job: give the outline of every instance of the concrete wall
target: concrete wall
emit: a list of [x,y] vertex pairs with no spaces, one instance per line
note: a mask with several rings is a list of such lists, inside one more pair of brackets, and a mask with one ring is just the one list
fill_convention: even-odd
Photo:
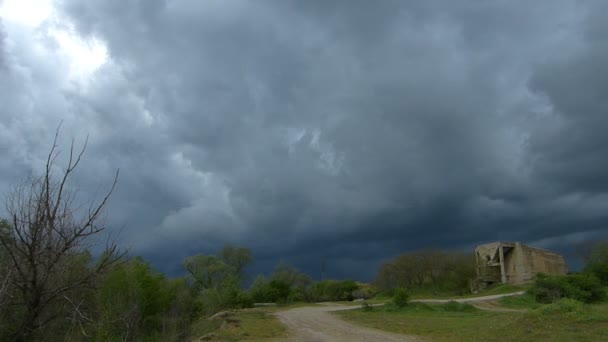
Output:
[[550,275],[565,275],[568,271],[564,258],[560,255],[546,250],[530,247],[517,242],[495,242],[478,246],[475,251],[476,252],[478,281],[482,287],[495,283],[524,284],[532,281],[537,273],[544,273]]

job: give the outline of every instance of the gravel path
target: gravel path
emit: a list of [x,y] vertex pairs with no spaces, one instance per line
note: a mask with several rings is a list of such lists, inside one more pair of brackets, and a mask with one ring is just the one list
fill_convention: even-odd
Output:
[[[360,308],[360,305],[351,305],[347,306],[333,305],[327,305],[325,306],[315,306],[296,308],[276,313],[280,321],[286,326],[289,331],[289,336],[285,341],[335,341],[339,342],[374,341],[421,341],[421,339],[413,336],[394,334],[377,330],[361,327],[342,320],[329,312],[333,311],[346,310]],[[508,296],[520,295],[524,293],[523,291],[514,293],[459,299],[430,299],[412,300],[416,302],[431,303],[446,303],[452,300],[459,302],[467,302],[475,305],[485,301],[494,301],[497,299]],[[498,308],[494,309],[480,305],[480,308],[495,311],[504,311]]]
[[418,341],[420,340],[412,336],[400,335],[362,327],[350,323],[342,320],[331,314],[330,311],[346,310],[360,308],[360,305],[352,306],[323,306],[305,307],[297,308],[279,312],[276,314],[279,319],[289,330],[289,338],[285,341],[342,341],[346,342],[367,341]]
[[525,294],[525,291],[502,294],[485,296],[465,298],[451,299],[425,299],[411,300],[411,302],[432,303],[446,303],[452,301],[463,303],[470,303],[472,304],[476,302],[486,301],[499,299],[505,297],[512,296],[516,296]]

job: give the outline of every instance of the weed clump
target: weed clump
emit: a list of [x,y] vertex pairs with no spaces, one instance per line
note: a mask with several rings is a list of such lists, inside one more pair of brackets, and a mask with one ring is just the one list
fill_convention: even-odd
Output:
[[568,298],[563,298],[558,300],[551,304],[546,305],[536,309],[537,312],[543,314],[568,314],[572,316],[578,316],[583,314],[587,311],[584,303],[574,299]]
[[408,303],[410,299],[409,293],[403,288],[397,288],[394,293],[392,300],[392,303],[397,307],[401,309],[402,308],[408,305]]

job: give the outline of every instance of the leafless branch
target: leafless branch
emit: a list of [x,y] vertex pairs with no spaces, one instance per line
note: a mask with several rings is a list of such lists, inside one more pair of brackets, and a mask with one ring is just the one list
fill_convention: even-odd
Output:
[[24,303],[26,311],[22,321],[18,322],[18,335],[14,338],[26,340],[35,330],[40,329],[57,317],[46,309],[63,297],[71,303],[79,319],[84,317],[79,308],[81,304],[76,305],[67,293],[93,284],[96,276],[121,259],[126,252],[120,252],[115,243],[109,243],[94,267],[90,267],[78,274],[69,267],[87,248],[91,237],[104,231],[106,227],[98,222],[108,201],[118,182],[119,170],[115,173],[111,186],[100,202],[91,201],[89,207],[79,220],[76,202],[76,193],[68,184],[73,173],[80,163],[88,145],[88,135],[81,149],[76,149],[74,140],[71,141],[66,166],[56,181],[54,176],[55,164],[60,153],[58,145],[61,123],[55,133],[52,145],[46,159],[45,171],[42,177],[30,177],[11,192],[5,200],[6,208],[11,218],[11,226],[7,234],[0,234],[0,244],[6,252],[11,269],[0,290],[0,295],[9,287],[17,289],[21,298],[14,299],[13,303]]

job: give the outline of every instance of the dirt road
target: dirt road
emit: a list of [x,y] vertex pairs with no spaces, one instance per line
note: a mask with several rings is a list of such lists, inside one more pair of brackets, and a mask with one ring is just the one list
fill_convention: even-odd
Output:
[[[342,320],[335,316],[330,314],[331,311],[347,310],[351,309],[360,308],[360,305],[338,306],[340,305],[328,305],[324,306],[316,306],[296,308],[279,312],[276,314],[279,319],[289,330],[289,337],[287,341],[338,341],[422,341],[418,337],[412,336],[393,334],[377,330],[361,327]],[[457,302],[467,302],[472,304],[479,303],[486,301],[493,301],[506,296],[520,295],[524,292],[516,292],[516,293],[459,299],[452,299]],[[451,299],[438,300],[434,299],[425,300],[413,300],[417,302],[436,303],[445,303],[450,301]],[[486,308],[493,311],[503,311]]]
[[289,337],[287,341],[311,342],[314,341],[335,341],[339,342],[360,341],[420,341],[414,337],[389,333],[358,326],[342,320],[330,314],[331,311],[348,310],[362,307],[359,305],[354,305],[350,306],[320,306],[296,308],[284,311],[278,312],[277,317],[289,329]]
[[465,298],[449,299],[424,299],[412,300],[412,302],[431,303],[447,303],[451,301],[474,304],[476,302],[488,301],[493,300],[499,299],[504,297],[522,295],[526,292],[524,291],[518,291],[520,292],[515,292],[503,294],[485,296]]
[[433,303],[446,303],[450,301],[453,301],[470,304],[482,310],[500,312],[521,312],[525,310],[504,308],[500,304],[499,299],[504,297],[522,295],[526,292],[524,291],[520,291],[518,292],[503,294],[469,298],[455,299],[445,299],[441,300],[435,299],[430,299],[412,300],[412,302]]

